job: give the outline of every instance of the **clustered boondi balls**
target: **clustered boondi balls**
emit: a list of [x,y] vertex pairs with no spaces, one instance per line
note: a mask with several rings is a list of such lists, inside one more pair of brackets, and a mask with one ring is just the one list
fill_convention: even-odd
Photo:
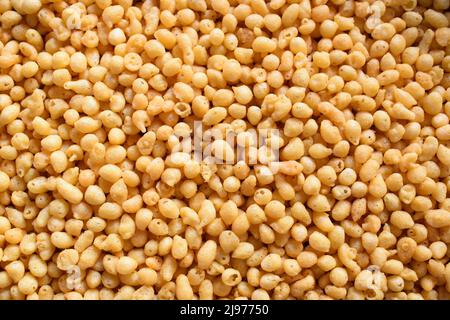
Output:
[[[450,0],[78,0],[0,0],[0,299],[207,299],[340,299],[372,299],[429,300],[450,299],[450,123]],[[201,151],[210,148],[213,156],[199,160],[182,150],[182,137],[192,137],[199,121],[204,132],[234,132],[238,145],[246,150],[241,160],[225,138],[201,143]],[[266,147],[258,145],[249,131],[279,130],[268,138]],[[279,160],[267,151],[277,145]]]

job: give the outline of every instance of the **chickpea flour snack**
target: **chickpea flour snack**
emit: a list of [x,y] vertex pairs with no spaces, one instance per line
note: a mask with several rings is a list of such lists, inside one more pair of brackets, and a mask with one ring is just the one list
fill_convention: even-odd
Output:
[[450,298],[450,168],[450,0],[80,0],[0,0],[0,300],[216,299],[336,300],[445,300]]

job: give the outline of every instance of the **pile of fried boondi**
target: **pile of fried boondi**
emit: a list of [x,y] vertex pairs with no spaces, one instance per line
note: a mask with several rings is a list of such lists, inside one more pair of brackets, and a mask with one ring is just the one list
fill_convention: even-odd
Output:
[[[304,299],[435,300],[450,299],[450,71],[450,13],[448,0],[0,0],[0,299],[12,300],[29,299],[160,299]],[[238,147],[245,150],[241,159],[225,136],[200,143],[200,151],[210,150],[212,155],[198,160],[183,149],[199,121],[202,134],[234,132]],[[261,147],[249,132],[268,129],[276,131]],[[267,152],[276,146],[279,153]]]

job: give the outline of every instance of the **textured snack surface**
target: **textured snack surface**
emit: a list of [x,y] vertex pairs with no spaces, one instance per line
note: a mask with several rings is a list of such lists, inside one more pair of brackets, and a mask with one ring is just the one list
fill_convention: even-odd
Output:
[[450,71],[450,5],[448,0],[0,0],[0,300],[218,299],[379,300],[450,300]]

